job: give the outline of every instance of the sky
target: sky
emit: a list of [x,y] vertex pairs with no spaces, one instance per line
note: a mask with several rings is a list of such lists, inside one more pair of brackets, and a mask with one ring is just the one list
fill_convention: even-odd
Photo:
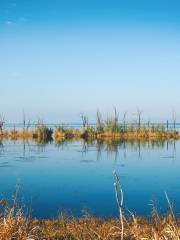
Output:
[[134,121],[138,109],[143,110],[143,121],[164,121],[172,118],[172,112],[176,111],[176,118],[180,120],[180,99],[179,95],[180,83],[180,1],[176,0],[0,0],[0,112],[8,122],[22,122],[23,110],[29,120],[34,121],[40,119],[50,123],[65,122],[80,122],[80,114],[84,112],[93,122],[98,108],[104,117],[111,114],[115,105],[121,119],[126,110],[128,119]]

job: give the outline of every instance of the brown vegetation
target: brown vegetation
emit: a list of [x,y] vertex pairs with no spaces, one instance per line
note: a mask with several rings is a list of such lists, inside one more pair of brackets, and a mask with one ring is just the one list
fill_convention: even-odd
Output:
[[142,121],[142,111],[137,110],[137,119],[135,122],[131,123],[126,122],[126,118],[127,112],[124,113],[122,121],[119,120],[119,115],[117,112],[116,108],[114,108],[114,115],[103,120],[101,113],[97,110],[96,120],[96,124],[89,124],[88,117],[81,113],[81,118],[82,122],[81,127],[77,129],[68,127],[61,125],[57,126],[54,130],[50,128],[42,122],[38,121],[34,128],[31,126],[30,121],[27,125],[24,117],[23,123],[23,128],[17,130],[14,126],[14,129],[10,130],[6,130],[4,126],[4,120],[0,120],[0,139],[8,138],[12,140],[17,140],[19,139],[24,140],[33,139],[37,142],[47,142],[53,139],[57,142],[61,141],[61,139],[73,139],[71,138],[80,139],[107,139],[134,140],[142,140],[140,139],[149,140],[161,140],[180,139],[180,133],[176,129],[176,122],[177,121],[173,120],[173,125],[168,123],[168,120],[166,124],[153,124],[149,122],[144,124]]
[[[0,240],[77,240],[122,240],[122,234],[121,221],[118,219],[101,219],[88,216],[78,219],[61,216],[57,219],[53,220],[34,220],[24,216],[21,209],[16,211],[14,207],[6,210],[0,217]],[[170,212],[165,216],[159,216],[156,210],[154,210],[151,218],[135,217],[132,213],[131,218],[126,219],[124,216],[123,240],[131,240],[176,240],[180,240],[180,221],[174,217],[174,215]]]

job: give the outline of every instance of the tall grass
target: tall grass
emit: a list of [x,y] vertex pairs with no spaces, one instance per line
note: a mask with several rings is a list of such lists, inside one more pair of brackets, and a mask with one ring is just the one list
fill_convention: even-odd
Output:
[[44,123],[38,122],[36,125],[35,129],[33,131],[32,138],[35,139],[40,142],[47,142],[52,141],[52,137],[53,131],[52,129],[47,127]]
[[74,129],[62,127],[58,127],[55,131],[55,136],[66,137],[64,138],[74,137],[86,139],[91,138],[99,139],[108,138],[134,139],[176,139],[180,137],[179,132],[174,130],[174,128],[170,129],[168,123],[166,128],[165,124],[152,124],[149,120],[147,124],[142,122],[142,111],[138,110],[137,113],[137,121],[132,123],[127,123],[126,118],[127,112],[124,113],[122,121],[119,120],[119,115],[117,111],[115,107],[113,116],[109,116],[105,119],[102,118],[102,115],[98,109],[96,116],[96,124],[94,125],[89,124],[88,117],[82,114],[81,116],[82,122],[82,128],[74,130]]
[[[147,218],[135,216],[133,213],[129,212],[129,215],[125,216],[122,212],[119,218],[108,219],[100,218],[95,218],[89,215],[86,215],[81,218],[65,217],[62,213],[57,219],[41,220],[35,219],[25,216],[23,209],[17,206],[15,201],[11,207],[6,206],[1,210],[0,219],[0,240],[78,240],[143,240],[180,240],[180,219],[175,216],[168,198],[167,197],[168,205],[167,215],[160,215],[154,205],[152,208],[152,216]],[[4,201],[0,201],[0,204],[6,205]]]
[[26,123],[26,119],[24,115],[23,120],[23,128],[20,130],[15,128],[12,130],[5,130],[4,125],[4,121],[0,119],[0,139],[9,138],[13,140],[22,139],[33,139],[39,142],[49,142],[53,137],[55,141],[61,141],[61,138],[70,139],[74,138],[91,139],[89,138],[96,139],[117,138],[126,140],[133,139],[131,140],[145,139],[147,140],[152,139],[180,139],[180,133],[176,129],[176,117],[173,118],[173,125],[171,128],[168,120],[166,124],[162,123],[157,124],[148,122],[147,123],[143,122],[142,111],[138,110],[137,109],[136,120],[132,122],[127,122],[127,112],[124,113],[122,119],[120,119],[119,115],[115,107],[113,115],[107,117],[103,119],[102,115],[98,109],[96,116],[96,124],[90,124],[87,116],[81,113],[81,118],[82,124],[80,128],[75,129],[64,125],[60,125],[53,129],[50,128],[42,122],[39,121],[36,125],[34,129],[31,126],[30,122]]
[[58,125],[54,131],[54,135],[55,139],[67,138],[68,139],[75,137],[75,131],[72,129],[68,128],[63,125],[59,125],[59,127]]
[[166,215],[160,215],[154,205],[152,205],[152,214],[149,218],[136,216],[131,212],[127,215],[124,214],[123,209],[124,194],[119,177],[114,170],[113,174],[115,178],[115,191],[119,212],[119,218],[110,218],[106,219],[102,218],[95,218],[87,214],[81,218],[66,217],[62,214],[56,219],[39,220],[28,217],[24,214],[24,208],[20,207],[18,203],[18,197],[19,187],[16,191],[10,204],[2,199],[0,202],[1,209],[0,214],[0,240],[77,240],[92,240],[96,239],[101,240],[180,240],[180,218],[176,217],[169,199],[166,192],[165,195],[167,202],[167,211]]

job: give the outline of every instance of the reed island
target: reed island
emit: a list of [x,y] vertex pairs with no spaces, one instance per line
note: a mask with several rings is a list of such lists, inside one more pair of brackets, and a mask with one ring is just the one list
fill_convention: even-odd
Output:
[[176,127],[176,123],[175,119],[170,123],[168,121],[161,123],[152,123],[149,121],[145,123],[142,120],[141,112],[138,112],[137,116],[137,121],[133,122],[128,122],[127,123],[125,113],[122,121],[119,120],[119,116],[115,108],[114,115],[103,120],[101,113],[97,111],[95,124],[90,124],[87,116],[81,114],[81,123],[78,128],[70,127],[65,124],[57,124],[52,128],[48,126],[49,125],[42,122],[44,121],[39,121],[35,124],[30,124],[30,122],[26,123],[25,119],[23,121],[22,128],[18,128],[17,130],[15,126],[13,129],[6,129],[4,120],[0,120],[0,139],[21,140],[35,140],[41,142],[47,142],[53,140],[57,142],[63,139],[67,140],[70,139],[80,139],[105,140],[109,139],[130,140],[169,140],[173,139],[175,140],[180,138],[180,134]]

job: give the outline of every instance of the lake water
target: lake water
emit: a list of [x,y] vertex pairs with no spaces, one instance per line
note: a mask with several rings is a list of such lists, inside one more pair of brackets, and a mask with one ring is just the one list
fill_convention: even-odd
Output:
[[145,143],[135,142],[123,142],[119,141],[109,142],[86,142],[80,141],[62,142],[58,144],[50,143],[40,145],[32,142],[23,143],[19,141],[14,142],[10,141],[5,141],[0,144],[0,198],[10,199],[15,190],[17,182],[21,187],[20,194],[21,201],[28,207],[32,207],[32,216],[39,218],[49,218],[56,217],[60,211],[75,216],[81,216],[87,213],[97,216],[113,217],[118,215],[114,189],[112,172],[115,169],[120,177],[124,192],[124,207],[125,211],[129,210],[137,214],[144,215],[149,215],[152,209],[151,204],[154,200],[162,212],[166,211],[167,203],[164,194],[165,190],[174,205],[175,212],[180,214],[180,141],[160,142],[149,142]]

